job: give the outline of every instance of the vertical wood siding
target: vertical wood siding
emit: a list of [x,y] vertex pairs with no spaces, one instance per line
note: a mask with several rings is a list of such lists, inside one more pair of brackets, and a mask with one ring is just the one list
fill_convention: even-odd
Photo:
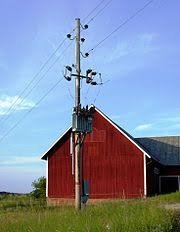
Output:
[[[90,198],[129,198],[142,197],[144,194],[144,170],[143,153],[123,135],[97,112],[95,111],[93,123],[93,132],[86,136],[83,151],[83,178],[89,181],[90,187]],[[70,140],[69,142],[70,133],[61,139],[61,144],[57,144],[51,155],[49,157],[49,178],[48,182],[49,192],[49,197],[69,198],[74,196],[74,178],[71,173]]]
[[73,177],[71,173],[71,166],[70,145],[70,141],[69,136],[70,138],[70,133],[68,133],[63,139],[61,143],[56,145],[56,146],[52,153],[49,157],[48,162],[49,162],[48,167],[48,197],[55,197],[60,198],[58,197],[65,198],[72,198],[74,195],[74,182]]
[[112,125],[106,120],[97,112],[95,112],[93,124],[93,133],[86,136],[83,155],[84,162],[84,168],[83,166],[84,174],[84,179],[89,180],[90,184],[90,198],[130,198],[139,197],[143,196],[144,192],[144,170],[143,153],[123,135]]

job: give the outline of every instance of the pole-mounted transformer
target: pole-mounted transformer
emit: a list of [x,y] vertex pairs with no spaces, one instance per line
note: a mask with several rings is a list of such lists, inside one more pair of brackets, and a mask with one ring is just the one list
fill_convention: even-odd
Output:
[[72,119],[72,131],[75,132],[84,133],[88,133],[92,132],[92,127],[93,115],[94,109],[92,106],[89,110],[87,107],[81,109],[73,108]]

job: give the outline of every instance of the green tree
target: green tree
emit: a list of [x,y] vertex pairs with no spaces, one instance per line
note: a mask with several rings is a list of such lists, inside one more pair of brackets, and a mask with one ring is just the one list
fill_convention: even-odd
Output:
[[44,176],[39,178],[37,179],[39,180],[32,182],[31,186],[33,187],[33,191],[31,192],[32,196],[34,196],[36,198],[45,198],[46,196],[46,179]]

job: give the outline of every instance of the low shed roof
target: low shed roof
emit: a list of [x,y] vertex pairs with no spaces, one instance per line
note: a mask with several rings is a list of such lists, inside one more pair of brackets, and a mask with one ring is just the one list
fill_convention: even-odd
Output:
[[161,164],[166,165],[180,165],[180,136],[166,136],[162,137],[152,137],[136,138],[136,142],[137,141],[149,151],[152,156],[156,158]]

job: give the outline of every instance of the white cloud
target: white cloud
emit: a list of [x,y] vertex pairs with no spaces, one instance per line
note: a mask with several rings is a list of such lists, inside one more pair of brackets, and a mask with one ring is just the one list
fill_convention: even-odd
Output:
[[180,122],[180,117],[179,116],[175,116],[173,117],[161,118],[160,121],[165,122],[163,121],[170,122]]
[[9,108],[10,109],[13,104],[12,110],[11,112],[14,111],[26,110],[31,108],[35,106],[35,102],[34,104],[33,102],[26,99],[24,99],[18,96],[11,96],[3,95],[1,96],[0,97],[0,115],[6,115],[10,113],[10,112]]
[[154,42],[158,35],[154,33],[145,33],[139,35],[135,38],[132,39],[134,40],[121,41],[118,43],[117,44],[113,50],[110,57],[109,58],[109,62],[114,61],[122,57],[128,56],[131,55],[135,55],[137,56],[144,55],[155,50],[157,50],[157,46],[154,45]]
[[146,124],[142,124],[137,126],[134,130],[137,131],[141,131],[151,129],[153,125],[152,123],[148,123]]
[[179,134],[178,132],[180,128],[180,118],[177,114],[177,117],[176,115],[169,117],[166,114],[166,116],[159,118],[158,118],[152,122],[151,123],[141,124],[135,127],[134,132],[138,132],[139,131],[141,132],[150,130],[154,132],[159,135],[174,135]]
[[158,37],[158,34],[156,33],[144,33],[142,34],[141,34],[138,36],[140,40],[142,43],[147,43],[145,44],[149,43],[148,44],[150,43]]
[[154,43],[155,39],[159,36],[157,34],[153,33],[145,33],[143,34],[138,36],[138,41],[137,45],[138,45],[137,49],[137,53],[138,51],[142,54],[145,54],[150,52],[158,50],[157,49],[157,45],[156,47]]
[[20,165],[35,164],[39,164],[37,163],[41,162],[40,157],[36,157],[22,156],[9,156],[5,157],[0,157],[0,165],[7,166]]

